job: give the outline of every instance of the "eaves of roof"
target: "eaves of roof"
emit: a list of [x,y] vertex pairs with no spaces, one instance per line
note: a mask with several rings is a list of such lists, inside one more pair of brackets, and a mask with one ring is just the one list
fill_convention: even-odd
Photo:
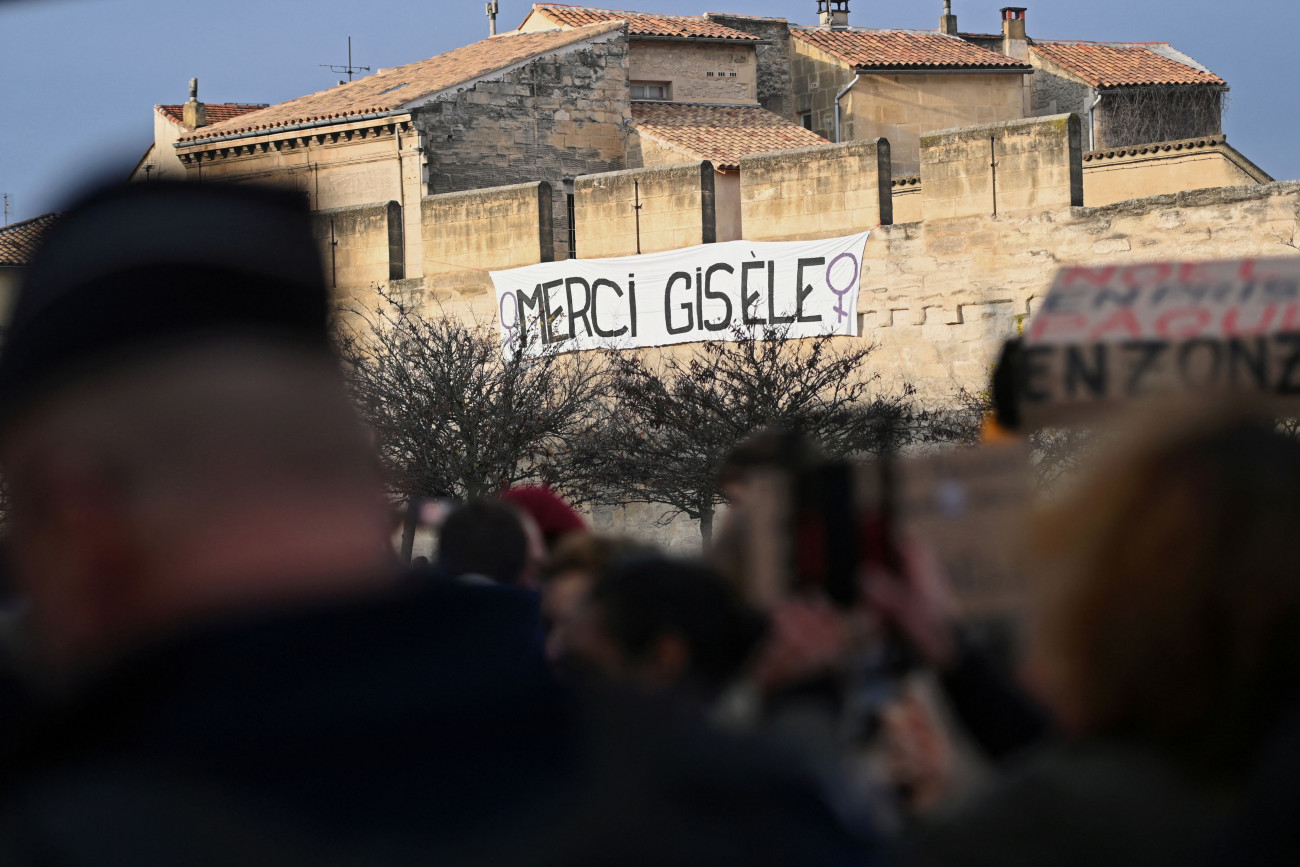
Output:
[[453,88],[506,71],[536,57],[566,49],[626,28],[624,19],[565,30],[502,34],[419,62],[383,70],[369,76],[203,128],[179,139],[178,148],[204,143],[402,114],[412,106]]

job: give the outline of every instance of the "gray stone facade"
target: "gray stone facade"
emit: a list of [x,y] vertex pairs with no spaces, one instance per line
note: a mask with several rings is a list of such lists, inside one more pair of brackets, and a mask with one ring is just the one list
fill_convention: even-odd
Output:
[[706,13],[706,18],[717,23],[758,37],[767,43],[755,46],[757,62],[757,98],[762,107],[795,123],[801,121],[795,105],[791,64],[789,24],[785,20],[719,13]]
[[627,36],[616,33],[596,43],[574,47],[560,54],[535,59],[489,81],[475,82],[415,110],[414,122],[424,136],[428,171],[428,195],[546,180],[553,193],[553,233],[556,259],[569,256],[569,222],[565,182],[578,176],[625,169],[631,115],[628,82]]

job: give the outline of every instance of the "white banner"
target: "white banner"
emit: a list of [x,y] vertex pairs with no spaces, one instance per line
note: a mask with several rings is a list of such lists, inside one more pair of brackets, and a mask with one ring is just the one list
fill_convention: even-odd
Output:
[[761,337],[765,328],[774,327],[795,338],[832,334],[858,336],[857,309],[863,250],[870,233],[810,242],[726,242],[638,256],[590,260],[570,259],[492,273],[504,351],[509,355],[522,343],[531,357],[550,351],[571,351],[604,348],[623,349],[729,338],[737,329]]

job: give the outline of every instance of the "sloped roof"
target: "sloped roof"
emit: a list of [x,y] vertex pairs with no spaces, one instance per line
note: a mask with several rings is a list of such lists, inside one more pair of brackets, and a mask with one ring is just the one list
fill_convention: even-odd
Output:
[[957,37],[933,31],[791,28],[793,38],[817,47],[857,69],[1004,69],[1008,71],[1030,71],[1031,67],[1011,57],[986,49]]
[[243,115],[221,123],[209,125],[179,139],[182,144],[225,135],[253,134],[295,124],[337,120],[344,123],[350,117],[398,110],[407,103],[509,67],[534,57],[620,29],[624,23],[622,19],[573,29],[523,33],[507,33],[461,47],[429,59],[385,70],[332,88]]
[[58,213],[50,213],[0,228],[0,266],[24,266],[29,264],[44,234],[60,216]]
[[1033,52],[1094,87],[1116,87],[1142,85],[1227,85],[1224,80],[1166,43],[1104,43],[1035,41],[1030,45]]
[[[240,116],[268,107],[268,104],[238,104],[204,103],[208,125],[212,125],[225,122]],[[184,123],[184,104],[157,105],[155,109],[173,122],[179,125]]]
[[708,159],[718,168],[738,168],[742,156],[828,143],[821,136],[760,107],[662,103],[632,103],[632,115],[638,131],[644,136],[695,159]]
[[759,38],[750,34],[718,24],[703,17],[656,14],[604,9],[566,4],[543,3],[533,5],[533,11],[563,27],[575,27],[616,20],[628,20],[630,36],[736,40],[740,42],[758,42]]

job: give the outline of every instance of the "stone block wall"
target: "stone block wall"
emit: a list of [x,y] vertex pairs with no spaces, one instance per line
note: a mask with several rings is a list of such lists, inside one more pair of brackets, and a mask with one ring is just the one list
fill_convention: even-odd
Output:
[[636,202],[639,195],[640,251],[650,253],[717,241],[717,223],[715,193],[715,170],[709,161],[638,169],[579,177],[575,183],[575,214],[580,258],[600,258],[636,254],[638,238]]
[[863,338],[877,344],[874,360],[884,387],[917,386],[919,399],[932,408],[954,401],[960,390],[983,391],[1001,341],[1016,334],[1016,325],[1034,311],[1060,267],[1287,255],[1276,234],[1286,236],[1300,225],[1300,181],[1187,192],[1129,201],[1096,208],[1063,208],[995,217],[983,215],[881,227],[867,244],[859,307]]
[[892,178],[893,223],[898,224],[918,221],[922,219],[921,179],[919,175],[911,175]]
[[865,231],[893,221],[892,207],[890,142],[883,140],[817,146],[743,157],[741,164],[741,203],[743,236],[748,240],[797,240],[833,237]]
[[747,43],[692,43],[681,41],[650,41],[633,39],[629,55],[629,81],[670,83],[670,99],[676,102],[727,104],[756,104],[757,72],[754,47]]
[[424,135],[429,176],[427,192],[431,195],[546,180],[552,189],[552,235],[556,259],[568,256],[568,214],[563,182],[582,175],[625,169],[630,108],[628,85],[628,45],[625,33],[616,31],[512,69],[496,79],[473,84],[414,110],[415,124]]
[[790,50],[791,39],[788,22],[784,19],[720,13],[705,13],[705,18],[727,27],[759,37],[764,42],[755,46],[757,70],[757,100],[766,109],[798,124],[799,115],[795,107]]
[[402,209],[396,201],[391,201],[312,212],[313,233],[320,247],[327,281],[335,292],[337,302],[346,304],[349,298],[366,297],[369,288],[404,276],[402,257]]
[[421,225],[425,258],[423,287],[426,302],[463,302],[491,308],[492,286],[489,271],[520,267],[554,260],[551,213],[552,189],[545,181],[425,197],[421,203]]
[[1080,120],[1077,115],[1058,115],[1048,117],[947,130],[924,135],[921,140],[922,212],[924,220],[946,219],[985,214],[1006,214],[1083,205]]

